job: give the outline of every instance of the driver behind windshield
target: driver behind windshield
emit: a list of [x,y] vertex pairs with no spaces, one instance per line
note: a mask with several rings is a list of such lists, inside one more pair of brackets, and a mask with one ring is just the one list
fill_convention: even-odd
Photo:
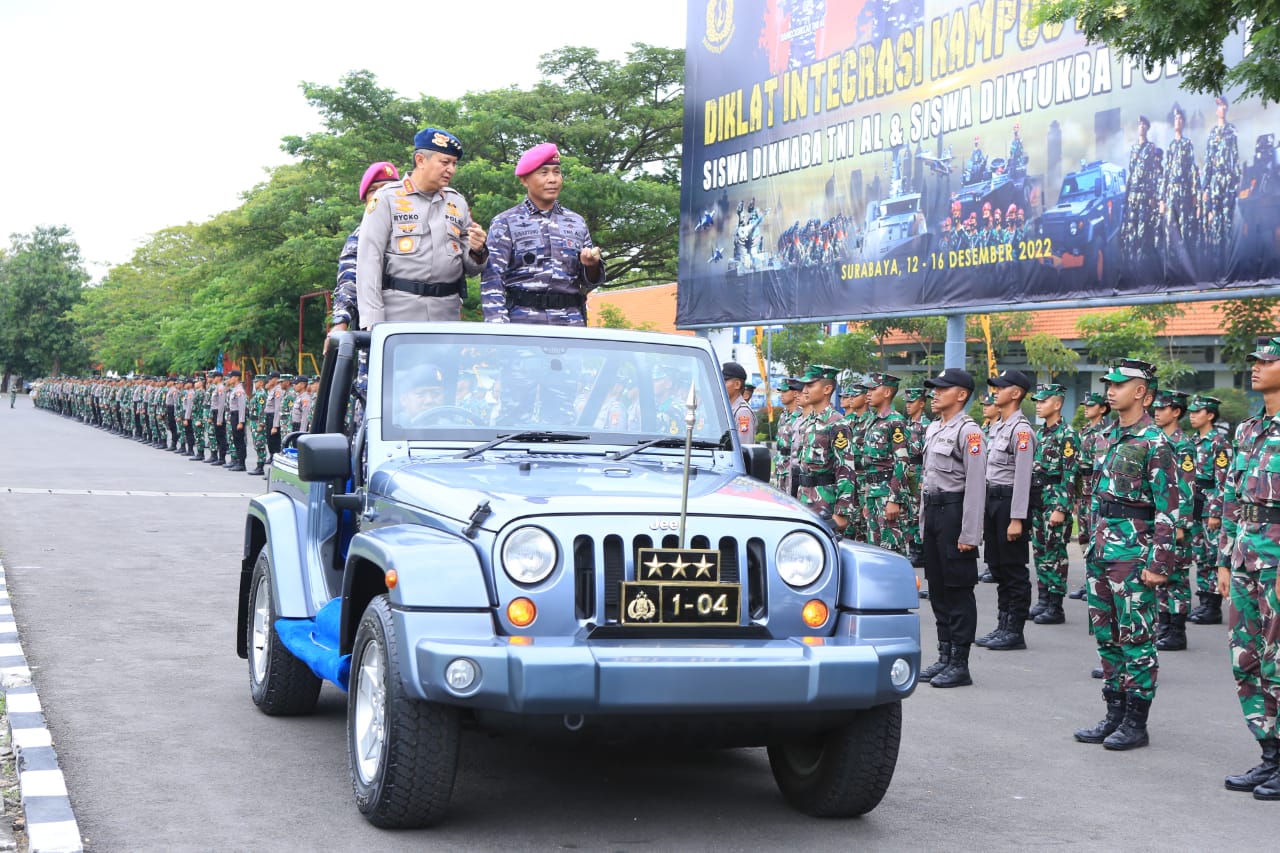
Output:
[[426,413],[444,405],[444,384],[442,371],[434,365],[420,365],[406,372],[396,383],[397,392],[396,407],[393,422],[398,427],[411,427],[421,425],[418,419]]

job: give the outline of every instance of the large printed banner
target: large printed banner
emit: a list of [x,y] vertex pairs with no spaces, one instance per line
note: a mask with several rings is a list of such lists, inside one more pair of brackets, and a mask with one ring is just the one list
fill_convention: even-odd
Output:
[[[1033,0],[690,0],[677,322],[682,328],[803,319],[827,320],[906,311],[968,309],[1175,290],[1233,289],[1280,275],[1280,171],[1273,122],[1258,101],[1239,102],[1181,91],[1177,63],[1147,69],[1086,41],[1073,26],[1032,26]],[[1226,45],[1228,62],[1241,56],[1243,38]]]

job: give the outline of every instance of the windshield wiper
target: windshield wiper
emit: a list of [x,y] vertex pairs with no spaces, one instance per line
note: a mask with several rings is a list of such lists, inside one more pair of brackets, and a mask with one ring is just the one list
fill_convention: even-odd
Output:
[[499,436],[492,440],[458,454],[453,458],[462,459],[467,459],[510,441],[541,442],[574,441],[590,440],[591,436],[586,434],[578,433],[546,431],[524,431],[508,435]]
[[[612,461],[620,460],[638,452],[654,447],[685,447],[686,439],[682,437],[663,437],[643,442],[627,449],[616,453],[611,457]],[[695,449],[722,449],[722,443],[703,439],[693,439],[690,446]]]

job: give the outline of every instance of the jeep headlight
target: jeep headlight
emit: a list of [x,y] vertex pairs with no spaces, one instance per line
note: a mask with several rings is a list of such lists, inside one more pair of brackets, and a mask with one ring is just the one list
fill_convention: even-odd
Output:
[[1072,236],[1076,236],[1078,232],[1078,223],[1072,222],[1069,227],[1069,234]]
[[813,583],[822,573],[825,562],[824,550],[817,537],[808,532],[796,531],[785,536],[778,546],[775,557],[778,574],[789,586],[802,587]]
[[546,579],[555,567],[557,558],[557,550],[555,542],[549,533],[538,527],[529,526],[517,529],[505,541],[502,547],[501,558],[504,569],[511,579],[520,584],[536,584]]

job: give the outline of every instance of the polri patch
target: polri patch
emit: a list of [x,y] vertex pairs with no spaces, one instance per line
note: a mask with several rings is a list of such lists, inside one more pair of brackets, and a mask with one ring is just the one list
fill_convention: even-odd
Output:
[[1028,450],[1030,446],[1031,434],[1029,431],[1021,431],[1017,433],[1017,451],[1024,451]]
[[977,455],[981,454],[982,436],[979,432],[968,433],[967,440],[969,455]]

